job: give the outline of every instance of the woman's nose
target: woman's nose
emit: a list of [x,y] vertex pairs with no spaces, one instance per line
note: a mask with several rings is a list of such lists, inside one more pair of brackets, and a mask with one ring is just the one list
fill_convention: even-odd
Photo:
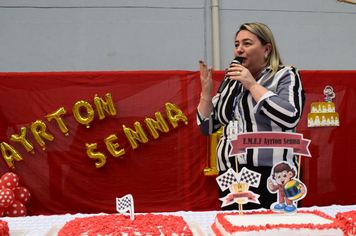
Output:
[[242,46],[238,46],[236,49],[236,53],[239,55],[241,55],[243,53],[243,49]]

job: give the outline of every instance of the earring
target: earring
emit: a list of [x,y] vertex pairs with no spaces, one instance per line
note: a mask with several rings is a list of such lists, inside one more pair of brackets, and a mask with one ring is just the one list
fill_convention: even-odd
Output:
[[264,59],[267,59],[268,55],[266,53],[264,56]]

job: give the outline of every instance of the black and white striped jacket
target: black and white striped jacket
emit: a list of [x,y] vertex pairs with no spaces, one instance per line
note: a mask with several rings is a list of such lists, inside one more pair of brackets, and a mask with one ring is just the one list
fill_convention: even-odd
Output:
[[[218,130],[224,124],[222,135],[217,147],[217,164],[218,170],[223,171],[227,170],[231,165],[229,158],[235,158],[228,156],[231,148],[227,138],[229,134],[229,121],[232,120],[232,110],[235,96],[237,100],[235,111],[235,118],[238,123],[238,133],[267,131],[290,132],[294,132],[302,114],[305,100],[305,95],[298,70],[294,67],[290,66],[282,66],[273,77],[267,80],[272,70],[267,68],[257,77],[257,82],[269,91],[256,103],[248,90],[244,90],[242,84],[235,80],[230,80],[221,93],[217,93],[213,98],[213,102],[214,108],[209,118],[205,118],[200,114],[198,108],[197,117],[197,122],[203,135],[210,135]],[[287,161],[296,166],[293,153],[290,149],[275,148],[273,149],[248,149],[246,155],[238,155],[239,164],[244,164],[258,166],[272,166],[282,161]]]

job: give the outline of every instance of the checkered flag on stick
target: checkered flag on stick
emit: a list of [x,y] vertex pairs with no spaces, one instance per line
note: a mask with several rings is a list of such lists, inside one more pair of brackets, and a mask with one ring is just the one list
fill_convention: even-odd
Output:
[[261,177],[261,174],[257,172],[253,171],[250,170],[244,167],[243,167],[240,173],[241,173],[240,183],[246,183],[250,186],[257,188],[259,186]]
[[229,188],[231,184],[236,183],[238,183],[239,178],[237,174],[233,169],[229,168],[225,173],[217,177],[216,180],[221,190],[224,191]]
[[124,213],[128,211],[130,212],[130,219],[133,220],[134,218],[134,203],[133,198],[131,194],[128,194],[121,198],[116,198],[116,209],[120,214]]

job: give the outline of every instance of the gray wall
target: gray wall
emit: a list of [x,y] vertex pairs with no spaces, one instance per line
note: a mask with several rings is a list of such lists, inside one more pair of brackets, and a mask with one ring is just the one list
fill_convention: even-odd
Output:
[[[206,0],[87,0],[1,0],[0,5],[0,72],[61,71],[120,71],[143,70],[198,70],[198,61],[203,58],[211,66],[213,59],[212,46],[211,1]],[[220,29],[221,69],[227,67],[233,57],[234,35],[239,25],[245,22],[259,21],[265,23],[273,30],[284,64],[293,64],[301,70],[355,70],[356,5],[340,3],[335,0],[219,0]]]

